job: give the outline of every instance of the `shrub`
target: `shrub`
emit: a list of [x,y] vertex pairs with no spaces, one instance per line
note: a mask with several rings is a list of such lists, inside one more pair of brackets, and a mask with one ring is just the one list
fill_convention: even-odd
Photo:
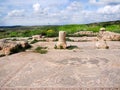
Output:
[[46,54],[48,52],[47,49],[46,51],[47,47],[37,47],[35,50],[35,52],[42,54]]
[[54,47],[54,49],[65,49],[61,44],[58,48],[56,44]]
[[0,54],[0,57],[6,56],[4,54]]
[[60,45],[60,49],[64,49],[62,45]]
[[53,30],[48,30],[47,33],[47,37],[53,37],[57,36],[57,33]]
[[43,49],[38,51],[40,52],[38,53],[42,54],[46,54],[48,51]]
[[36,50],[47,49],[47,47],[42,47],[40,46],[35,49]]
[[13,48],[10,50],[11,54],[17,53],[23,51],[25,51],[25,47],[24,49],[21,45],[17,45],[17,46]]
[[55,44],[54,49],[57,49],[57,45],[56,46]]
[[18,33],[14,31],[12,32],[10,32],[9,36],[12,37],[17,37],[17,35]]

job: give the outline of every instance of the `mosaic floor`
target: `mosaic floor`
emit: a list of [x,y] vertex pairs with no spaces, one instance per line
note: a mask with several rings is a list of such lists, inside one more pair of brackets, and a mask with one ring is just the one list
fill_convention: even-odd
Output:
[[72,87],[70,88],[79,87],[88,87],[92,88],[97,87],[112,87],[119,88],[120,86],[120,49],[99,50],[96,49],[92,50],[88,50],[80,49],[75,51],[71,50],[49,50],[48,54],[42,55],[37,53],[31,52],[24,52],[16,54],[9,56],[1,57],[0,60],[0,87],[3,88],[13,88],[11,87],[17,88],[21,87],[23,88],[30,87],[34,88],[49,87]]

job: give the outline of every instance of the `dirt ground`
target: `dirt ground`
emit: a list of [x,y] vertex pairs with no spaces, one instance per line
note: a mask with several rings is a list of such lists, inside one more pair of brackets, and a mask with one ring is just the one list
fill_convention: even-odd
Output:
[[115,87],[120,88],[120,42],[116,41],[108,41],[109,49],[96,49],[95,46],[95,42],[67,42],[68,46],[72,45],[80,47],[78,49],[70,50],[56,50],[53,48],[56,43],[57,42],[39,42],[33,45],[33,49],[34,48],[38,46],[47,46],[48,48],[48,53],[46,54],[41,54],[33,52],[28,50],[28,51],[15,54],[9,56],[1,57],[0,60],[0,87],[3,88],[23,88],[30,87],[34,88],[49,87],[88,87],[92,88],[97,87]]

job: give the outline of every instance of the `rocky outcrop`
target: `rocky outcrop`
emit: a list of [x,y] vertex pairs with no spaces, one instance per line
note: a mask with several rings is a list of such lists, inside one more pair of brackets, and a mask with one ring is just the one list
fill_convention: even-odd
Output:
[[8,55],[14,53],[21,52],[19,51],[24,51],[25,49],[30,47],[30,46],[27,41],[11,41],[4,40],[0,41],[0,51],[2,55]]
[[29,41],[20,41],[16,42],[19,43],[22,47],[23,48],[29,48],[30,46],[28,42]]

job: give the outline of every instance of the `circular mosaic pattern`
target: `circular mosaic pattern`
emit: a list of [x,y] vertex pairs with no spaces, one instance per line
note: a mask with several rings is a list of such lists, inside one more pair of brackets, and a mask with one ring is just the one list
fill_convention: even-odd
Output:
[[100,66],[100,64],[104,65],[108,63],[110,61],[108,59],[104,58],[99,58],[95,57],[97,58],[74,58],[66,59],[58,61],[53,62],[55,63],[65,65],[87,65],[85,64],[93,65]]

